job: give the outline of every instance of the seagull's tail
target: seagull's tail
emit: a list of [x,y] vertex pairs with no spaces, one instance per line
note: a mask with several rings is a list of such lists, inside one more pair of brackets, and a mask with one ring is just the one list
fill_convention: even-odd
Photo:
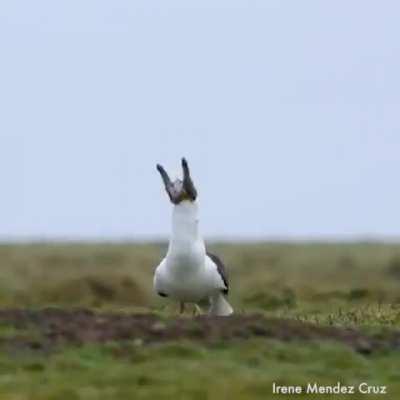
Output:
[[225,297],[221,292],[210,297],[210,301],[211,305],[209,310],[209,314],[211,315],[218,316],[228,316],[232,314],[233,313],[233,309],[226,299],[225,298]]

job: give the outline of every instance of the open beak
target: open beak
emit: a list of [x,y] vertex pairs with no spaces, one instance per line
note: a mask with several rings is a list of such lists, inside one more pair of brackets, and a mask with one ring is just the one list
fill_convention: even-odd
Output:
[[172,182],[164,168],[159,164],[157,164],[157,169],[159,172],[163,181],[166,191],[170,199],[173,204],[179,204],[181,201],[186,200],[195,201],[197,197],[197,191],[194,185],[190,175],[190,171],[186,159],[182,158],[181,162],[183,171],[183,181],[178,179]]

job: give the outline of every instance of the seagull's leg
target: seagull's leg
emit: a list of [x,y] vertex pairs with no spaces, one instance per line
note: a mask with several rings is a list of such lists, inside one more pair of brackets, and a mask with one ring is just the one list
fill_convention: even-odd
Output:
[[193,316],[197,316],[202,315],[203,311],[202,313],[202,310],[198,304],[194,304]]
[[180,302],[180,314],[182,315],[184,312],[185,308],[185,304],[184,302]]

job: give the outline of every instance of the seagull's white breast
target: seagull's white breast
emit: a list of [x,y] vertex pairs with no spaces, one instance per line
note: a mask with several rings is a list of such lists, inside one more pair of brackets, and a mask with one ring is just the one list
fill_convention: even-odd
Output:
[[222,280],[213,261],[207,256],[204,242],[198,232],[198,207],[196,202],[184,201],[174,207],[173,214],[173,229],[167,254],[165,258],[157,268],[154,277],[154,286],[156,291],[163,294],[180,301],[196,302],[213,294],[225,288]]

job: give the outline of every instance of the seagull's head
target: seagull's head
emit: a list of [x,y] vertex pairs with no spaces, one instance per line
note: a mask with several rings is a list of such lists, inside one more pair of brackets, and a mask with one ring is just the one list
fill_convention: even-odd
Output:
[[197,196],[197,192],[190,175],[188,164],[184,157],[181,161],[183,173],[183,180],[177,179],[172,182],[164,168],[159,164],[157,164],[157,169],[159,172],[163,181],[166,191],[169,197],[171,202],[176,205],[180,203],[185,200],[192,202],[196,200]]

